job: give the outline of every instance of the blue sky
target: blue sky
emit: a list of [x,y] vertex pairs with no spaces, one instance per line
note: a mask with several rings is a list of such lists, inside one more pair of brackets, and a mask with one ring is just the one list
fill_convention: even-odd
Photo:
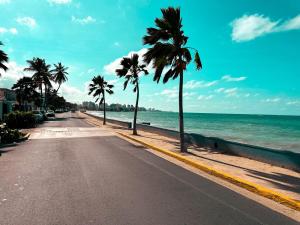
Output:
[[[235,0],[227,1],[227,5],[221,0],[204,1],[200,0],[179,1],[121,0],[0,0],[0,40],[6,45],[2,48],[8,53],[10,59],[9,66],[10,70],[0,78],[0,87],[10,87],[19,78],[27,74],[22,71],[26,64],[26,60],[35,57],[43,57],[51,64],[60,62],[69,67],[69,80],[61,89],[61,94],[69,100],[75,102],[93,99],[87,95],[87,85],[94,75],[101,74],[115,86],[115,94],[107,99],[109,103],[118,102],[124,104],[134,104],[135,96],[130,87],[124,92],[122,88],[122,80],[117,79],[113,72],[117,67],[121,57],[129,55],[134,51],[142,54],[147,46],[143,46],[142,39],[146,32],[146,28],[154,25],[154,19],[161,16],[160,8],[171,6],[181,6],[185,34],[190,37],[188,45],[198,49],[203,62],[203,70],[197,71],[192,63],[185,74],[184,96],[184,107],[187,112],[246,113],[267,114],[293,114],[300,115],[300,0],[290,0],[263,1],[259,0]],[[152,70],[148,76],[141,77],[141,98],[140,105],[165,110],[178,111],[177,97],[178,79],[163,85],[152,82]]]

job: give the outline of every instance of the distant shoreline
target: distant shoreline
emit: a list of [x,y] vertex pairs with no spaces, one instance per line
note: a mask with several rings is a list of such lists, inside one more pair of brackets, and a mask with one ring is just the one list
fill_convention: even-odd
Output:
[[[260,115],[240,114],[225,114],[203,113],[184,113],[185,125],[185,131],[210,137],[217,137],[225,140],[264,147],[273,149],[293,151],[294,152],[300,152],[300,142],[299,138],[300,134],[300,120],[299,116]],[[138,123],[148,123],[152,126],[178,131],[178,113],[174,112],[159,111],[155,112],[147,111],[138,113]],[[132,122],[133,116],[133,112],[107,112],[107,118],[128,122]],[[102,116],[102,111],[87,111],[93,114]]]
[[[296,117],[300,117],[300,115],[280,114],[263,114],[239,113],[225,113],[207,112],[184,112],[184,114],[204,114],[221,115],[234,115],[257,116],[279,116]],[[156,110],[149,110],[145,109],[147,110],[142,110],[141,112],[158,112],[173,113],[177,113],[178,115],[178,112],[174,111],[167,111],[155,109]],[[132,111],[117,111],[107,110],[105,111],[114,112],[134,112]],[[86,110],[89,111],[96,111],[101,112],[104,110]]]

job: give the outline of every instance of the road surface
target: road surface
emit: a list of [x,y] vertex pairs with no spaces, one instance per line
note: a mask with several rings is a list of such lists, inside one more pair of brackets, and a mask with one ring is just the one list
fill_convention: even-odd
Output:
[[171,163],[125,141],[106,130],[89,125],[81,118],[75,117],[73,113],[62,114],[58,120],[48,122],[36,129],[30,140],[15,147],[5,148],[0,151],[6,151],[0,158],[0,225],[86,225],[90,224],[111,225],[190,225],[194,224],[203,225],[254,225],[258,224],[283,225],[294,225],[298,223],[226,188]]

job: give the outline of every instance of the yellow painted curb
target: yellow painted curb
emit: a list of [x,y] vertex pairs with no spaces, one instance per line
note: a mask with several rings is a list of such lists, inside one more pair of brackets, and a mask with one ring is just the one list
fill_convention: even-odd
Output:
[[203,171],[209,174],[220,178],[247,190],[275,201],[280,203],[295,210],[300,211],[300,202],[291,198],[290,197],[276,192],[259,185],[250,182],[223,172],[219,171],[200,163],[197,161],[188,158],[178,153],[174,153],[174,152],[157,147],[137,139],[123,133],[117,132],[120,135],[126,138],[139,143],[147,147],[167,155],[174,158],[187,164]]

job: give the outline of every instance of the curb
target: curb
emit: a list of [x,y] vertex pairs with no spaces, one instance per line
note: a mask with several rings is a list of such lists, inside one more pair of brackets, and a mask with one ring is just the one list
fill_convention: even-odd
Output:
[[300,212],[300,201],[295,200],[285,195],[276,192],[259,185],[250,182],[223,172],[214,169],[210,167],[188,158],[178,153],[174,153],[174,152],[157,147],[122,133],[116,132],[118,134],[126,138],[141,144],[147,147],[157,151],[174,158],[191,166],[207,173],[216,177],[220,178],[247,190],[277,202],[288,207],[293,209]]
[[29,132],[25,134],[25,136],[17,140],[19,141],[16,142],[21,142],[27,140],[28,140],[29,136],[30,138],[31,133]]

